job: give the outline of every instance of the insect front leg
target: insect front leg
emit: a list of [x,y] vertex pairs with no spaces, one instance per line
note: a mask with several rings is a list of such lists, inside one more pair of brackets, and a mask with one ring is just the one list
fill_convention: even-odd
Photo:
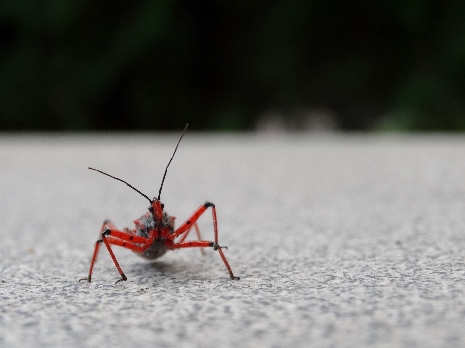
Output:
[[149,241],[147,238],[133,235],[127,228],[125,232],[117,230],[116,226],[111,221],[107,220],[103,224],[100,233],[100,239],[95,243],[94,252],[91,261],[88,277],[79,280],[86,280],[91,283],[92,272],[99,252],[101,243],[105,244],[106,247],[121,277],[116,283],[128,280],[121,268],[111,248],[110,244],[121,246],[137,252],[140,252],[147,248]]
[[193,225],[195,226],[196,222],[199,218],[208,208],[212,208],[212,213],[214,232],[214,242],[204,241],[196,241],[184,242],[185,238],[181,238],[180,242],[174,244],[169,247],[175,249],[195,247],[213,247],[213,249],[218,251],[229,273],[231,280],[238,280],[241,278],[234,276],[234,275],[230,266],[221,248],[228,248],[218,245],[218,232],[217,221],[216,208],[214,204],[210,202],[207,202],[201,206],[175,231],[174,236],[175,238],[189,230]]
[[103,232],[106,228],[110,227],[111,228],[116,228],[116,226],[109,220],[105,220],[103,223],[99,233],[99,238],[95,243],[94,250],[90,265],[88,276],[87,278],[83,278],[79,279],[79,281],[86,280],[91,283],[91,280],[93,269],[99,253],[101,243],[103,242],[102,237]]

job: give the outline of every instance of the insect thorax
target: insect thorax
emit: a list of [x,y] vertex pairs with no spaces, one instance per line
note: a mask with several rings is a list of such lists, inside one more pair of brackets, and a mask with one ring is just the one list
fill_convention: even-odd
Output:
[[[149,231],[158,229],[157,223],[154,218],[151,212],[147,212],[147,213],[134,222],[136,226],[135,231],[137,236],[141,236],[147,238],[149,237]],[[137,254],[146,259],[152,260],[157,258],[165,254],[167,250],[164,243],[166,239],[159,237],[155,239],[151,246],[143,252]],[[166,213],[163,213],[163,219],[161,223],[162,225],[160,229],[168,228],[171,234],[174,233],[174,219]]]

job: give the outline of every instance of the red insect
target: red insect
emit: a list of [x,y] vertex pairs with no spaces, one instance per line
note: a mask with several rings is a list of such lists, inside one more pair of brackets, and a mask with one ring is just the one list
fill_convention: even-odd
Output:
[[[111,245],[117,245],[131,250],[145,259],[152,260],[156,259],[170,250],[185,248],[200,248],[211,247],[219,252],[232,280],[240,280],[233,273],[222,250],[223,247],[218,245],[218,233],[216,211],[215,204],[207,202],[199,207],[185,222],[176,229],[174,227],[174,217],[167,214],[164,210],[164,205],[160,200],[160,196],[169,165],[173,159],[180,142],[188,126],[186,125],[177,144],[173,154],[165,170],[157,198],[151,199],[125,181],[93,168],[87,168],[99,172],[124,183],[151,202],[147,213],[135,221],[135,229],[124,228],[121,232],[109,219],[104,221],[100,231],[99,238],[95,244],[94,250],[87,278],[79,279],[91,282],[92,272],[102,243],[105,245],[121,277],[116,283],[127,280],[112,250]],[[199,218],[208,208],[211,208],[214,228],[214,241],[201,240],[200,233],[196,222]],[[193,226],[197,235],[198,240],[192,241],[185,241]]]

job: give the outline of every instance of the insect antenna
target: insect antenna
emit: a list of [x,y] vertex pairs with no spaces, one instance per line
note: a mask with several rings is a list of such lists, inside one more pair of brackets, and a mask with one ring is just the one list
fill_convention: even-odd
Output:
[[124,183],[131,188],[140,194],[148,200],[149,200],[150,203],[152,203],[152,200],[147,196],[137,189],[125,181],[123,180],[108,174],[100,170],[89,167],[88,168],[88,169],[96,171],[114,179],[120,181]]
[[175,154],[181,140],[188,127],[188,123],[187,123],[179,139],[172,156],[166,167],[161,184],[158,195],[158,200],[160,200],[161,193],[163,185],[167,172],[169,166],[174,157]]

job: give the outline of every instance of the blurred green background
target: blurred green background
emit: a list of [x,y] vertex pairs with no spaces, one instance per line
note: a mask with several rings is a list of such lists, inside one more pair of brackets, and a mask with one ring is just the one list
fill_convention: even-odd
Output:
[[187,121],[194,130],[296,130],[319,129],[357,130],[465,130],[465,1],[422,1],[418,0],[368,1],[353,0],[263,1],[163,0],[151,1],[91,0],[1,0],[0,5],[0,130],[79,131],[104,130],[180,130]]

